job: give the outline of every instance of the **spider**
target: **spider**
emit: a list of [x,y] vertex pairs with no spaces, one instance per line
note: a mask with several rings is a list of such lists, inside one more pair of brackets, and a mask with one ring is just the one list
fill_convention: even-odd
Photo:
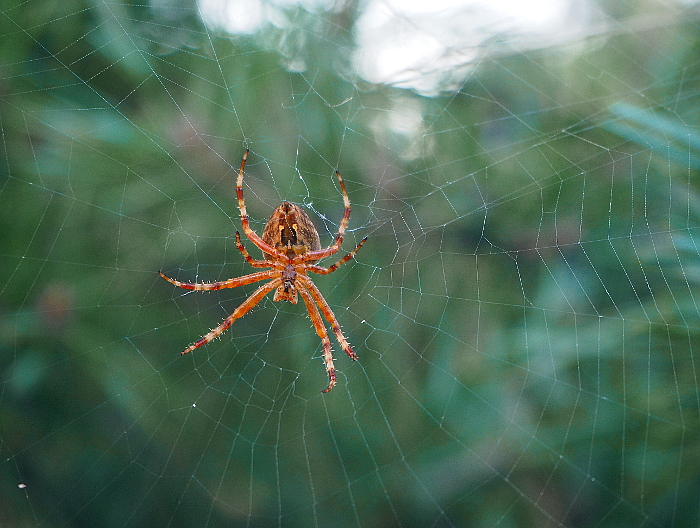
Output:
[[245,165],[250,150],[246,149],[238,173],[236,190],[242,225],[245,235],[263,252],[264,260],[253,259],[242,244],[239,232],[235,234],[236,247],[253,268],[272,268],[266,271],[259,271],[244,276],[213,283],[187,283],[174,280],[159,272],[160,276],[174,285],[185,289],[203,291],[233,288],[264,280],[271,280],[260,286],[218,326],[183,351],[183,355],[213,340],[256,305],[271,291],[276,289],[273,301],[287,301],[296,305],[299,293],[305,304],[314,327],[323,344],[323,359],[330,383],[322,392],[327,393],[336,385],[336,376],[329,337],[319,311],[329,323],[341,347],[352,360],[357,360],[357,356],[344,336],[336,317],[319,290],[306,273],[311,272],[324,275],[331,273],[354,256],[368,238],[363,238],[355,249],[327,268],[314,264],[318,260],[333,255],[340,249],[351,212],[350,203],[341,174],[336,170],[342,193],[345,208],[334,243],[322,250],[319,235],[310,218],[299,206],[286,201],[275,209],[266,224],[261,237],[251,229],[244,201],[242,185]]

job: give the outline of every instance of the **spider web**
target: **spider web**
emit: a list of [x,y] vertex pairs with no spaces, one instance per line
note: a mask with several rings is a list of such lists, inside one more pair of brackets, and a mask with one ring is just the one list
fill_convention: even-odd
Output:
[[[0,10],[1,263],[0,270],[0,524],[6,526],[696,526],[700,525],[698,335],[700,262],[698,9],[689,2],[574,2],[525,8],[465,2],[267,3],[156,1],[150,4],[72,0],[55,3],[8,1]],[[257,285],[212,292],[186,292],[163,281],[157,270],[183,281],[217,281],[253,272],[235,247],[234,233],[241,228],[235,193],[236,171],[245,148],[251,148],[243,187],[252,227],[260,234],[272,209],[286,199],[305,207],[327,246],[333,241],[344,207],[334,170],[342,172],[353,209],[342,252],[369,238],[354,260],[315,280],[360,359],[352,363],[332,338],[339,384],[327,395],[321,343],[302,304],[274,303],[270,295],[217,339],[181,358],[178,353],[227,317]],[[244,238],[254,259],[260,253]]]

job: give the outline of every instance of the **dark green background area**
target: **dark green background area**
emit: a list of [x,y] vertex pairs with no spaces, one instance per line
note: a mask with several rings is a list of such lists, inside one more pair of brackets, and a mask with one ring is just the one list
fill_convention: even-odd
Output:
[[[588,39],[527,53],[484,53],[460,89],[430,97],[362,81],[353,62],[353,23],[363,7],[351,3],[333,14],[288,10],[288,27],[265,28],[253,36],[227,36],[201,24],[194,3],[153,4],[31,0],[5,3],[0,10],[0,526],[697,526],[700,515],[700,389],[699,385],[700,181],[699,12],[650,3],[600,3],[608,26]],[[352,363],[333,340],[339,384],[328,395],[319,341],[302,304],[274,303],[269,296],[218,339],[182,358],[177,353],[221,321],[256,288],[187,293],[161,280],[157,270],[184,281],[216,281],[252,272],[233,243],[240,224],[235,192],[236,172],[245,148],[251,148],[244,187],[252,226],[259,233],[272,209],[285,199],[306,206],[326,246],[332,242],[344,209],[334,170],[341,170],[354,208],[343,251],[370,237],[355,259],[328,276],[314,277],[360,359]],[[420,128],[404,135],[389,126],[398,110],[419,108]],[[300,72],[285,67],[300,60],[307,66]]]

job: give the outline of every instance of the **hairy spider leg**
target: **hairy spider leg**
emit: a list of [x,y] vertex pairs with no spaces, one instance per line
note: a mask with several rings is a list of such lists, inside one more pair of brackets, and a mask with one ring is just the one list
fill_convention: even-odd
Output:
[[218,290],[226,288],[233,288],[246,285],[255,282],[263,280],[281,277],[281,271],[273,270],[258,272],[243,276],[234,278],[219,282],[209,283],[191,283],[181,282],[171,278],[159,271],[160,276],[174,285],[184,289],[202,291]]
[[291,259],[264,241],[250,226],[244,199],[242,186],[243,182],[245,164],[247,160],[249,149],[245,149],[238,175],[236,191],[243,230],[247,237],[264,253],[274,256],[284,262],[287,262]]
[[310,251],[302,255],[302,260],[305,261],[322,259],[335,253],[340,249],[349,220],[351,212],[351,206],[344,183],[343,179],[339,171],[335,171],[336,174],[340,183],[345,208],[343,216],[339,225],[339,229],[333,244],[327,248],[315,251]]
[[248,264],[254,267],[262,268],[263,267],[270,267],[280,269],[284,266],[280,264],[273,261],[263,260],[259,260],[253,259],[242,244],[239,232],[237,231],[235,234],[235,241],[237,249],[241,252]]
[[331,326],[336,337],[342,348],[349,357],[353,360],[357,360],[357,356],[343,334],[337,319],[332,310],[323,297],[321,293],[311,279],[304,275],[298,275],[297,279],[301,284],[300,289],[305,286],[307,288],[326,319]]
[[366,241],[368,237],[364,237],[360,242],[355,249],[335,263],[327,268],[313,264],[306,264],[305,266],[307,270],[319,274],[323,274],[323,275],[331,273],[337,269],[341,265],[349,260],[353,258],[356,253],[363,245]]
[[185,349],[181,354],[181,356],[209,342],[218,336],[232,325],[235,320],[242,317],[251,309],[268,293],[283,283],[281,277],[262,285],[252,294],[229,316],[217,327],[208,333],[200,339]]
[[317,334],[321,338],[323,347],[323,356],[324,364],[328,373],[329,381],[328,387],[321,392],[325,393],[329,392],[336,385],[336,374],[332,354],[331,343],[317,307],[313,298],[306,288],[300,285],[297,289],[301,295],[306,305],[310,317]]

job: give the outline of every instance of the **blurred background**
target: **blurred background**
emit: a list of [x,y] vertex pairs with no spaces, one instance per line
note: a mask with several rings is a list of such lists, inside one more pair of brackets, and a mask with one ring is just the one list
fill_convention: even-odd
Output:
[[[148,3],[94,0],[5,0],[0,9],[0,520],[1,526],[534,526],[601,527],[696,526],[700,525],[700,193],[700,8],[694,2],[578,0],[552,2],[347,0],[153,0]],[[305,207],[326,246],[333,241],[344,207],[334,170],[342,172],[353,208],[343,252],[370,237],[354,260],[316,281],[360,359],[352,363],[333,340],[339,384],[327,395],[321,344],[302,304],[274,303],[270,295],[218,339],[181,358],[180,352],[227,317],[257,285],[211,292],[185,292],[158,277],[159,270],[182,281],[218,281],[252,272],[233,243],[240,222],[235,193],[236,174],[244,149],[250,148],[244,187],[252,227],[260,233],[273,208],[286,199]],[[244,239],[255,259],[261,253]]]

